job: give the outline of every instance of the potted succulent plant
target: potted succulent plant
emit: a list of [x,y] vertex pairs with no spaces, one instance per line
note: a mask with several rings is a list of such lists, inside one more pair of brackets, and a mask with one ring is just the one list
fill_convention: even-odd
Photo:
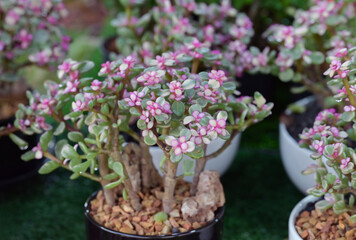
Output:
[[17,110],[17,105],[20,103],[27,104],[26,91],[30,88],[25,82],[24,70],[27,66],[34,65],[48,69],[56,63],[64,59],[65,54],[68,50],[68,46],[70,39],[68,36],[63,35],[60,29],[62,19],[66,14],[66,10],[61,1],[34,1],[36,0],[22,1],[9,0],[0,2],[0,149],[5,153],[0,160],[3,167],[0,169],[0,186],[19,180],[29,174],[37,172],[37,170],[33,163],[26,163],[20,160],[21,153],[17,147],[10,139],[16,141],[26,149],[28,144],[33,147],[36,142],[36,136],[25,138],[29,143],[20,140],[15,133],[18,130],[10,124],[14,121],[14,115]]
[[[59,68],[60,85],[52,82],[47,84],[48,94],[40,96],[29,94],[30,106],[20,105],[14,125],[25,132],[33,126],[39,126],[44,131],[37,146],[22,157],[27,160],[44,156],[51,160],[42,166],[39,173],[49,173],[60,166],[73,172],[72,179],[82,176],[99,182],[103,189],[88,199],[85,209],[87,225],[88,239],[152,239],[143,235],[155,235],[153,239],[221,239],[224,198],[224,194],[217,171],[203,171],[207,162],[224,151],[239,132],[270,115],[273,104],[266,102],[262,95],[256,92],[253,98],[243,96],[232,98],[231,94],[236,93],[236,84],[228,79],[224,71],[213,69],[208,72],[197,72],[186,67],[184,56],[177,57],[173,54],[162,63],[153,62],[152,67],[143,67],[135,63],[135,58],[131,56],[116,61],[103,63],[99,75],[103,80],[82,77],[82,73],[87,72],[94,64],[90,62],[76,62],[68,59]],[[151,145],[157,145],[163,152],[160,169],[163,173],[163,179],[154,166],[149,150]],[[55,154],[48,153],[47,144],[52,137],[63,133],[66,128],[68,132],[66,138],[57,142]],[[215,153],[206,154],[207,147],[216,137],[227,140]],[[182,175],[177,175],[177,166],[183,165],[185,175],[194,175],[192,184],[182,181]],[[37,122],[35,116],[50,117],[56,120],[56,124],[48,122]],[[134,121],[141,132],[136,134],[129,123]],[[126,142],[123,134],[129,134],[135,141]],[[184,154],[190,158],[183,161]]]
[[[193,1],[159,1],[151,8],[144,8],[144,1],[123,1],[125,11],[118,14],[117,18],[112,21],[112,25],[117,29],[117,36],[105,43],[113,46],[116,53],[111,52],[112,57],[133,55],[145,66],[150,66],[153,57],[159,55],[154,61],[163,64],[168,55],[162,55],[163,52],[173,52],[178,55],[185,54],[185,61],[193,61],[192,68],[203,72],[207,67],[223,66],[231,76],[241,77],[243,72],[252,71],[257,72],[256,68],[263,72],[263,65],[267,63],[267,50],[260,52],[257,48],[253,48],[257,56],[252,55],[247,48],[254,33],[252,23],[244,13],[240,13],[230,5],[230,1],[223,1],[218,4],[197,3]],[[238,134],[222,157],[216,158],[208,163],[208,167],[223,173],[227,170],[237,152],[240,136]],[[216,140],[214,144],[208,146],[207,152],[213,152],[224,144],[224,140]],[[152,147],[151,153],[158,156],[164,155],[160,148]],[[177,170],[182,174],[182,169]],[[159,161],[154,163],[159,165]]]
[[[356,119],[355,115],[356,101],[354,88],[355,84],[356,62],[355,54],[356,48],[349,49],[351,50],[343,49],[336,53],[334,57],[329,58],[330,65],[329,69],[324,73],[331,78],[328,82],[329,85],[335,86],[337,92],[334,96],[336,100],[342,102],[344,107],[342,112],[338,113],[333,109],[328,109],[321,111],[315,119],[313,128],[306,128],[300,136],[300,146],[309,148],[312,152],[311,157],[316,163],[309,166],[303,173],[315,175],[316,185],[307,192],[315,197],[307,197],[299,204],[294,209],[289,221],[289,229],[290,239],[313,239],[317,238],[328,239],[343,237],[346,239],[355,239],[356,235],[354,229],[356,225],[355,205],[356,183],[355,167],[356,161],[355,146],[356,134],[354,126]],[[305,209],[305,206],[315,202],[315,209]],[[322,220],[327,216],[327,221]],[[313,218],[313,222],[308,221]],[[310,224],[303,224],[306,222]]]
[[271,73],[279,77],[281,81],[292,83],[291,92],[297,94],[307,91],[315,97],[303,99],[296,103],[291,105],[281,119],[280,126],[280,149],[284,166],[292,182],[297,186],[299,190],[305,193],[306,189],[313,185],[313,177],[301,179],[300,173],[310,162],[309,156],[310,152],[304,149],[300,149],[298,145],[298,134],[306,127],[312,127],[313,120],[320,110],[335,106],[338,112],[340,108],[332,97],[335,92],[334,87],[328,85],[322,74],[328,67],[325,58],[334,54],[343,48],[354,46],[356,34],[352,26],[356,19],[355,10],[355,3],[347,1],[336,1],[319,0],[313,1],[309,9],[295,11],[295,20],[291,26],[276,24],[271,25],[265,33],[265,37],[271,42],[271,47],[275,46],[276,53],[269,63]]

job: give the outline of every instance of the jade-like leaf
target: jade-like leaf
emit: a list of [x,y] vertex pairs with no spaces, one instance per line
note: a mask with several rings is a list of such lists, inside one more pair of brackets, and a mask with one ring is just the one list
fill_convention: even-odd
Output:
[[51,161],[46,162],[41,168],[40,168],[38,172],[41,174],[47,174],[53,171],[59,167],[60,166],[57,162]]

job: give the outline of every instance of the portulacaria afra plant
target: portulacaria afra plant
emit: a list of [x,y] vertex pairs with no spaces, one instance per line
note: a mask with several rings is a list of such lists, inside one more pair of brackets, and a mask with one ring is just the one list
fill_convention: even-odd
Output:
[[[167,62],[167,58],[173,58],[183,54],[186,56],[180,61],[193,61],[193,68],[205,69],[203,64],[213,67],[222,66],[227,69],[232,76],[240,76],[247,71],[255,72],[259,71],[264,72],[268,71],[267,65],[268,61],[269,50],[265,49],[262,53],[256,46],[249,49],[250,40],[254,33],[253,25],[247,15],[240,13],[232,7],[229,0],[225,0],[217,4],[196,3],[196,1],[190,1],[180,0],[176,1],[164,0],[156,0],[156,6],[146,12],[142,6],[146,1],[124,1],[126,10],[125,13],[120,13],[113,23],[117,30],[118,35],[117,42],[118,52],[122,55],[134,54],[144,65],[148,66],[152,63],[151,59],[157,56],[154,61],[160,63],[163,67]],[[171,56],[161,54],[168,51]]]
[[283,81],[293,81],[301,84],[301,86],[294,87],[291,89],[293,93],[300,93],[307,90],[313,93],[322,107],[330,105],[331,101],[327,105],[326,100],[332,100],[332,96],[336,93],[327,84],[322,74],[328,68],[328,64],[325,60],[327,56],[332,56],[343,48],[349,48],[355,45],[356,32],[353,26],[356,19],[356,4],[352,1],[336,0],[338,1],[318,0],[313,0],[309,9],[296,11],[293,24],[289,26],[278,24],[273,24],[264,34],[272,44],[272,46],[276,46],[277,52],[269,63],[271,73],[277,75]]
[[[111,205],[116,204],[113,189],[117,187],[123,187],[122,195],[129,199],[134,209],[139,210],[141,205],[138,195],[140,191],[146,192],[158,183],[160,178],[153,166],[148,146],[157,145],[165,152],[160,166],[164,176],[164,190],[163,203],[164,211],[169,213],[175,205],[174,192],[177,179],[176,172],[178,164],[183,164],[186,176],[192,173],[195,160],[194,182],[191,191],[193,195],[197,186],[198,178],[206,163],[210,159],[219,155],[239,132],[270,115],[272,106],[257,92],[254,97],[233,96],[237,91],[234,83],[230,81],[222,70],[212,70],[208,72],[193,73],[187,68],[166,66],[163,70],[160,65],[147,68],[137,65],[133,57],[129,56],[123,59],[102,64],[98,79],[82,78],[82,74],[94,65],[90,62],[76,62],[69,59],[59,66],[60,83],[48,82],[47,87],[48,91],[46,95],[29,94],[30,106],[20,106],[15,124],[19,128],[26,134],[43,133],[38,145],[23,156],[25,160],[46,157],[51,160],[40,169],[40,173],[48,173],[61,166],[73,172],[72,179],[83,176],[101,183],[107,203]],[[207,145],[213,142],[217,137],[226,140],[225,144],[215,153],[207,155],[205,151]],[[66,139],[57,142],[54,155],[48,151],[48,143],[53,137],[61,134],[66,130],[68,131]],[[131,136],[136,142],[125,142],[123,134]],[[183,154],[192,158],[182,162]],[[140,131],[134,131],[132,123],[136,124]],[[57,123],[47,120],[53,118]]]
[[[321,209],[327,209],[333,207],[334,212],[337,214],[349,211],[355,214],[356,176],[356,154],[355,150],[356,132],[356,119],[355,115],[356,107],[356,77],[355,79],[356,67],[355,48],[349,50],[343,49],[336,53],[334,57],[329,58],[330,65],[329,69],[324,73],[330,77],[328,84],[336,88],[337,92],[334,96],[336,101],[343,103],[343,113],[337,113],[335,109],[326,109],[319,113],[315,120],[313,128],[305,129],[300,136],[301,140],[300,142],[301,146],[308,147],[314,152],[311,156],[317,163],[310,166],[304,171],[304,174],[315,174],[316,186],[308,191],[311,194],[317,196],[325,196],[325,200],[319,202],[315,205]],[[348,204],[345,203],[345,195],[348,195]],[[356,220],[356,214],[350,218],[355,222]]]

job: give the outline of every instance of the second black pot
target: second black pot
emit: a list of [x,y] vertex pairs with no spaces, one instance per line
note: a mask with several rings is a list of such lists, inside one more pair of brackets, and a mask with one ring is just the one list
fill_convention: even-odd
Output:
[[[26,162],[21,159],[21,155],[27,151],[31,149],[36,145],[38,137],[37,135],[28,136],[21,133],[16,133],[18,136],[28,142],[29,146],[28,146],[27,150],[20,150],[18,146],[7,136],[0,137],[0,150],[1,154],[0,159],[0,187],[5,187],[18,182],[22,181],[27,178],[32,176],[37,173],[37,171],[43,163],[43,160],[34,160]],[[0,121],[0,126],[6,126],[13,123],[14,118],[10,118]]]
[[95,193],[90,197],[89,197],[85,204],[86,230],[87,240],[144,240],[167,240],[165,239],[174,240],[222,240],[223,222],[225,207],[219,208],[215,213],[215,218],[212,222],[205,226],[201,228],[184,233],[179,233],[170,235],[158,236],[143,236],[127,234],[111,230],[101,225],[94,220],[90,215],[90,201],[95,197],[97,193]]

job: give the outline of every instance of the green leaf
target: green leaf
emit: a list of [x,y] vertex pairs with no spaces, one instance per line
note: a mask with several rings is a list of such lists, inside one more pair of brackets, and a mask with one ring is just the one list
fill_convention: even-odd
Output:
[[62,156],[61,152],[64,146],[64,145],[68,144],[68,141],[65,139],[63,139],[61,140],[56,143],[55,150],[55,154],[57,158],[62,159]]
[[65,129],[65,124],[66,123],[63,122],[59,123],[59,124],[56,129],[54,133],[52,134],[56,136],[57,136],[63,133]]
[[141,119],[140,118],[137,122],[137,126],[140,130],[144,130],[147,129],[147,126],[145,121]]
[[319,201],[315,204],[315,206],[316,208],[324,211],[325,210],[326,210],[332,207],[332,206],[329,201],[323,200]]
[[355,112],[353,111],[351,112],[343,112],[341,116],[342,120],[344,120],[346,122],[351,122],[355,117]]
[[35,159],[35,152],[31,151],[27,151],[27,152],[21,155],[21,159],[24,161],[29,161]]
[[180,136],[185,136],[187,140],[190,139],[191,135],[191,131],[189,129],[185,128],[183,128],[180,132]]
[[144,141],[146,144],[151,146],[156,144],[157,143],[157,139],[156,136],[153,135],[153,136],[148,135],[144,137]]
[[61,154],[64,158],[72,160],[76,159],[80,159],[80,157],[78,153],[76,151],[71,145],[67,144],[65,145],[64,145],[61,151]]
[[43,151],[47,151],[49,143],[52,139],[53,135],[52,131],[49,131],[45,132],[45,133],[41,135],[40,140],[40,145]]
[[234,91],[236,88],[236,84],[232,82],[227,82],[223,83],[223,88],[228,91]]
[[79,70],[80,73],[84,73],[89,71],[96,65],[93,62],[89,61],[84,61],[82,62],[81,62],[72,67],[73,70]]
[[105,175],[103,178],[106,180],[111,181],[117,178],[118,178],[119,175],[116,173],[112,173]]
[[82,163],[75,165],[72,169],[72,171],[76,173],[85,172],[91,164],[91,163],[90,159],[89,161],[86,161]]
[[124,178],[125,177],[121,177],[120,179],[114,182],[110,183],[104,186],[106,187],[103,188],[107,189],[111,189],[117,186],[123,182]]
[[141,114],[136,108],[132,107],[129,109],[129,110],[132,115],[135,116],[140,116]]
[[185,176],[189,176],[193,174],[192,172],[191,172],[194,166],[194,161],[189,159],[187,159],[183,161],[183,168],[184,174]]
[[112,168],[116,174],[117,174],[122,177],[124,177],[124,172],[123,165],[119,162],[115,162],[112,166]]
[[68,135],[68,139],[74,142],[80,142],[84,140],[84,138],[82,134],[83,133],[77,132],[69,132]]
[[278,77],[279,77],[281,81],[286,82],[290,81],[293,78],[294,74],[293,70],[289,68],[290,69],[288,69],[285,71],[279,73]]
[[179,116],[183,115],[185,111],[185,107],[184,103],[175,101],[172,105],[171,110],[172,108],[173,113],[177,115],[178,116]]
[[155,222],[162,222],[167,220],[168,219],[168,215],[164,212],[159,212],[155,214],[154,217]]
[[40,173],[38,174],[47,174],[53,171],[59,167],[60,166],[57,162],[51,161],[46,162],[41,168],[40,168],[38,172]]
[[101,109],[101,113],[106,114],[104,115],[108,115],[110,112],[108,103],[104,103],[103,105],[102,103]]
[[194,87],[196,83],[196,81],[192,79],[188,79],[184,81],[182,85],[182,88],[186,90],[186,89],[190,89],[194,88]]
[[79,117],[82,113],[81,111],[76,111],[78,112],[72,112],[66,115],[65,118],[66,119],[75,118]]
[[322,64],[324,62],[325,58],[323,54],[324,53],[318,52],[312,52],[310,56],[312,64],[317,65]]
[[74,173],[70,176],[70,180],[74,180],[80,177],[81,175],[78,173]]
[[124,199],[124,200],[128,200],[128,196],[126,188],[124,188],[122,194],[122,195]]
[[351,216],[350,219],[352,223],[355,223],[356,221],[356,214],[355,214]]
[[16,135],[12,133],[10,134],[9,135],[10,139],[22,149],[26,149],[28,147],[28,143]]

